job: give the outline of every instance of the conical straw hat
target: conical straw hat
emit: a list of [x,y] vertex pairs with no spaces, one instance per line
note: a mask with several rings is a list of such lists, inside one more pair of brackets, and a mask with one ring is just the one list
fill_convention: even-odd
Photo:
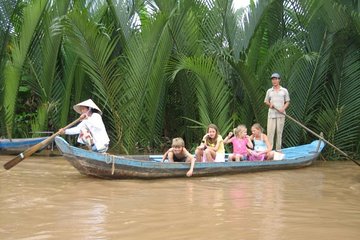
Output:
[[82,114],[80,108],[81,106],[85,106],[90,108],[98,110],[101,115],[102,115],[102,112],[96,104],[90,99],[89,99],[85,101],[84,101],[73,106],[73,108],[77,113]]

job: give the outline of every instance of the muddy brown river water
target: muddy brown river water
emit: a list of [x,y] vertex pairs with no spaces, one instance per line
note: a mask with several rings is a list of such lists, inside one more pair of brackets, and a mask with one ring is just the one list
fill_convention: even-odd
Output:
[[[0,173],[0,239],[25,239],[29,240],[58,239],[155,239],[204,239],[289,240],[337,240],[342,239],[347,240],[360,239],[360,167],[351,162],[318,162],[307,168],[292,170],[263,172],[214,177],[153,180],[103,180],[80,175],[63,157],[44,157],[32,156],[8,171],[1,168]],[[15,156],[0,156],[0,166]]]

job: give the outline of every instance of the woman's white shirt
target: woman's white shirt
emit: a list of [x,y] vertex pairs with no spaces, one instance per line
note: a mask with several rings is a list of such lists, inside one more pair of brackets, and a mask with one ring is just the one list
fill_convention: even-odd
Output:
[[[84,128],[87,128],[90,132],[92,136],[93,140],[94,143],[97,149],[102,149],[106,146],[104,145],[109,145],[110,140],[106,131],[106,129],[104,123],[103,123],[101,115],[97,113],[92,113],[92,115],[85,119],[75,127],[68,129],[65,130],[65,134],[71,135],[80,134],[80,130]],[[83,142],[80,137],[78,137],[78,141],[79,143],[83,143]]]

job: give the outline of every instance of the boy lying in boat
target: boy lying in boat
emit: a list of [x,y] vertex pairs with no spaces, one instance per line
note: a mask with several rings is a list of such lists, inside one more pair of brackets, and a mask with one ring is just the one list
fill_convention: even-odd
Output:
[[186,174],[188,177],[192,176],[195,163],[195,158],[189,153],[185,147],[185,144],[183,139],[179,137],[180,138],[174,138],[172,141],[172,146],[171,148],[167,150],[163,156],[162,161],[164,162],[165,159],[168,158],[169,162],[189,162],[191,163],[190,168]]

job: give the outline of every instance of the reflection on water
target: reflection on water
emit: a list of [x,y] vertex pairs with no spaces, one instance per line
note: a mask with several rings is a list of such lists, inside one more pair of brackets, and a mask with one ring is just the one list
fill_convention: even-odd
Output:
[[[61,157],[46,158],[42,157],[30,157],[9,171],[0,170],[0,239],[190,239],[259,239],[263,240],[294,239],[360,239],[360,168],[351,162],[321,163],[304,169],[255,173],[216,177],[151,180],[103,180],[82,176]],[[13,157],[0,156],[1,165]]]

